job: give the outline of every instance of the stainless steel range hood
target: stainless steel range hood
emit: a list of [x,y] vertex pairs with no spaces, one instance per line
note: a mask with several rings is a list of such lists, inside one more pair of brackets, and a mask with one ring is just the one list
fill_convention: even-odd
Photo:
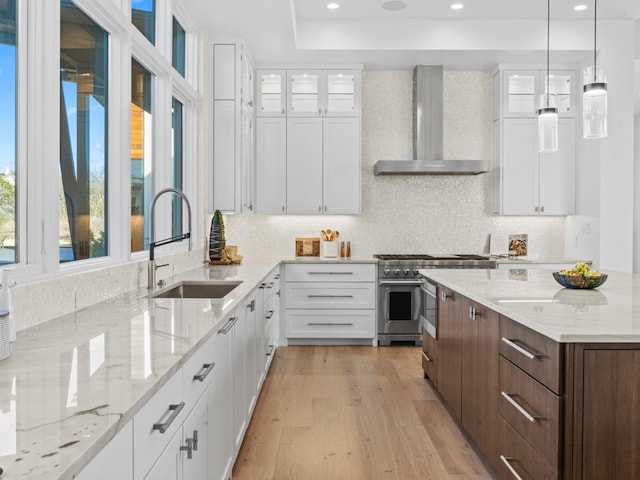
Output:
[[474,175],[486,172],[487,168],[483,160],[443,160],[443,67],[418,65],[414,70],[413,99],[413,140],[414,160],[379,160],[374,166],[374,175]]

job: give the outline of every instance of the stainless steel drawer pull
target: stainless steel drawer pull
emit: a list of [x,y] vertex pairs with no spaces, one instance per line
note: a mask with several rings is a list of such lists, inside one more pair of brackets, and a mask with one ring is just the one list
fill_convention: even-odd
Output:
[[343,323],[325,322],[311,322],[306,324],[309,326],[352,326],[355,324],[347,322]]
[[335,271],[319,272],[311,271],[307,274],[314,275],[351,275],[355,272],[333,272]]
[[163,423],[157,423],[153,425],[153,430],[157,430],[161,433],[165,433],[184,407],[186,402],[181,402],[178,404],[171,404],[168,409],[172,412],[168,419]]
[[426,361],[426,362],[431,363],[432,361],[433,360],[429,358],[426,353],[423,352],[423,355]]
[[309,298],[353,298],[353,295],[318,295],[310,294],[306,296]]
[[504,337],[501,338],[502,342],[506,344],[531,360],[536,360],[534,359],[540,358],[540,355],[534,354],[523,348],[518,345],[511,340]]
[[194,430],[193,435],[193,450],[196,451],[198,450],[198,431],[196,430]]
[[226,335],[233,327],[237,321],[238,321],[239,317],[231,317],[225,324],[225,325],[218,330],[218,334],[222,333],[222,334]]
[[203,382],[215,366],[215,362],[212,362],[208,364],[203,364],[202,368],[199,373],[193,376],[193,380],[196,381]]
[[272,318],[274,314],[274,310],[269,310],[266,316],[266,319],[270,319]]
[[184,441],[186,441],[186,446],[180,446],[179,450],[182,451],[186,451],[187,453],[187,457],[188,459],[192,459],[193,451],[193,439],[189,438],[188,438]]
[[508,469],[517,480],[523,480],[522,478],[513,467],[510,463],[511,458],[508,458],[503,455],[500,455],[500,460],[505,464]]
[[503,391],[501,393],[502,397],[506,399],[512,406],[528,420],[532,423],[536,423],[536,418],[525,410],[520,404],[513,399],[512,394],[507,393]]
[[269,348],[266,354],[266,356],[271,356],[275,347],[274,345],[269,345]]

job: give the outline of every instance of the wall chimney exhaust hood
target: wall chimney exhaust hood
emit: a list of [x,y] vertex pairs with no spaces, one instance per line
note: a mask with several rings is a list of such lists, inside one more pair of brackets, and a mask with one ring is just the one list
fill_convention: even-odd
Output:
[[374,166],[374,175],[474,175],[487,172],[487,168],[483,160],[443,160],[443,67],[418,65],[414,70],[413,95],[413,148],[414,160],[379,160]]

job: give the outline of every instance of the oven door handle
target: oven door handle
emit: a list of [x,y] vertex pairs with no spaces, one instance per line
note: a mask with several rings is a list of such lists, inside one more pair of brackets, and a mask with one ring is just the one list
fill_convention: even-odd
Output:
[[379,283],[380,286],[415,286],[420,287],[424,284],[423,283],[422,281],[407,281],[397,280],[399,281],[391,280],[380,280]]

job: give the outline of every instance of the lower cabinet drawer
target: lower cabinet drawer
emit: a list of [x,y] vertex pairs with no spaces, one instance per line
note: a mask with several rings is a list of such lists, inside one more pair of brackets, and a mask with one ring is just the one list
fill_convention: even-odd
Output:
[[190,359],[186,361],[182,369],[183,373],[183,399],[185,403],[185,412],[190,411],[196,404],[211,381],[212,376],[215,374],[215,343],[219,337],[215,335],[206,341]]
[[539,453],[546,463],[556,470],[560,469],[561,453],[561,400],[562,399],[500,355],[499,366],[499,376],[500,394],[498,408],[500,415]]
[[319,283],[287,282],[285,292],[286,296],[287,308],[298,308],[309,309],[313,308],[332,309],[371,309],[375,308],[375,283]]
[[432,337],[423,328],[422,335],[422,365],[424,373],[431,381],[434,386],[437,386],[437,345],[436,340]]
[[180,370],[166,383],[154,395],[135,415],[133,421],[134,457],[134,479],[144,479],[146,474],[159,457],[176,432],[180,431],[184,418],[182,395],[182,370]]
[[286,282],[375,282],[376,276],[376,264],[340,263],[312,263],[310,264],[287,264],[285,267],[285,276]]
[[375,310],[286,310],[285,314],[286,326],[286,336],[290,338],[373,338],[375,334]]
[[501,417],[499,417],[499,444],[498,453],[499,457],[498,468],[498,476],[500,480],[560,480],[559,474],[549,467],[528,443]]

